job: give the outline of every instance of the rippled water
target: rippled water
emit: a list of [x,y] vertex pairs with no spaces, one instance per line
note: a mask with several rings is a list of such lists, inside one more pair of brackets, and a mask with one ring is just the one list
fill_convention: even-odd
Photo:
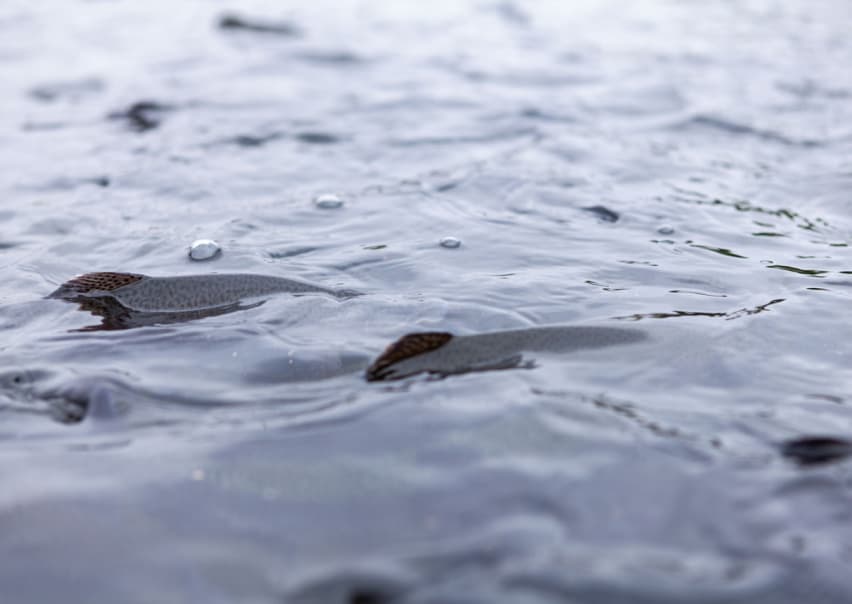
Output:
[[[10,1],[0,7],[0,138],[3,166],[0,176],[0,475],[0,593],[4,602],[431,602],[852,602],[848,464],[799,468],[779,455],[779,442],[802,435],[846,436],[851,432],[852,328],[847,318],[852,280],[848,243],[852,232],[852,5],[844,0],[711,2],[331,2]],[[122,330],[88,330],[101,320],[68,303],[43,297],[75,274],[101,270],[163,275],[252,271],[365,292],[347,301],[320,295],[278,296],[241,312]],[[537,356],[531,368],[367,384],[362,370],[389,343],[412,330],[471,333],[532,326],[594,323],[641,329],[654,344],[635,350]],[[210,238],[223,252],[205,263],[188,259],[190,242]]]

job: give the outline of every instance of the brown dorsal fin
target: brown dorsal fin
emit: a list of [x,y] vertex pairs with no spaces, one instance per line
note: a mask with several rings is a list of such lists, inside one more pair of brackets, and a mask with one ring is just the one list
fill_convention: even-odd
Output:
[[96,290],[109,292],[141,280],[144,276],[140,274],[108,272],[96,272],[78,276],[65,283],[60,289],[70,293],[76,293],[81,294]]
[[384,370],[394,364],[401,361],[439,348],[451,340],[453,336],[447,332],[422,332],[405,335],[387,347],[383,353],[375,360],[367,370],[367,380],[372,381],[384,379]]

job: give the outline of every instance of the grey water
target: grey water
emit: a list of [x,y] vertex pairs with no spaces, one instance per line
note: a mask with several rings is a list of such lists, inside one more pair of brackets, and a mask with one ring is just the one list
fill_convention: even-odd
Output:
[[[844,0],[586,1],[436,0],[431,2],[156,0],[5,0],[0,12],[0,601],[19,603],[511,603],[852,602],[851,467],[842,440],[852,436],[852,257],[852,4]],[[114,271],[160,276],[253,272],[364,294],[347,300],[319,294],[272,296],[213,313],[104,322],[91,309],[45,297],[75,274]],[[422,375],[391,382],[367,382],[364,370],[390,343],[413,331],[461,335],[555,326],[603,325],[643,334],[642,345],[525,353],[524,363],[438,379]],[[222,252],[202,263],[191,260],[187,248],[198,239],[215,239]],[[785,455],[810,443],[828,447],[804,466]]]

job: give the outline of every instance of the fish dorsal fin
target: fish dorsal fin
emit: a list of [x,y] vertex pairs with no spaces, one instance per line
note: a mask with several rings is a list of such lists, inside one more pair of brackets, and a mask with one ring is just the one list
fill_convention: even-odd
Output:
[[420,332],[406,335],[389,345],[385,350],[371,365],[367,370],[367,378],[371,381],[384,379],[384,370],[392,365],[404,360],[439,348],[447,343],[452,339],[453,335],[447,332]]
[[104,291],[113,291],[124,286],[134,283],[142,279],[143,275],[139,274],[108,272],[95,272],[78,276],[65,283],[62,287],[70,291],[82,294],[95,290]]

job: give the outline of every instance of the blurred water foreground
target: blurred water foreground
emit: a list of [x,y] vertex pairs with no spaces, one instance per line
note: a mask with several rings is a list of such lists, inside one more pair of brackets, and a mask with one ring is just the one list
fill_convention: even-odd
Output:
[[[852,602],[850,500],[850,259],[852,168],[852,4],[843,0],[674,2],[344,1],[6,1],[0,8],[0,419],[0,602],[421,603]],[[76,274],[111,270],[157,276],[221,273],[272,275],[365,294],[347,299],[321,294],[277,295],[197,317],[124,313],[44,297]],[[368,383],[364,370],[388,345],[411,331],[470,335],[551,325],[596,326],[639,333],[637,346],[518,349],[516,340],[492,340],[486,349],[452,348],[475,360],[508,350],[484,371]],[[205,263],[187,255],[193,240],[216,241]]]

